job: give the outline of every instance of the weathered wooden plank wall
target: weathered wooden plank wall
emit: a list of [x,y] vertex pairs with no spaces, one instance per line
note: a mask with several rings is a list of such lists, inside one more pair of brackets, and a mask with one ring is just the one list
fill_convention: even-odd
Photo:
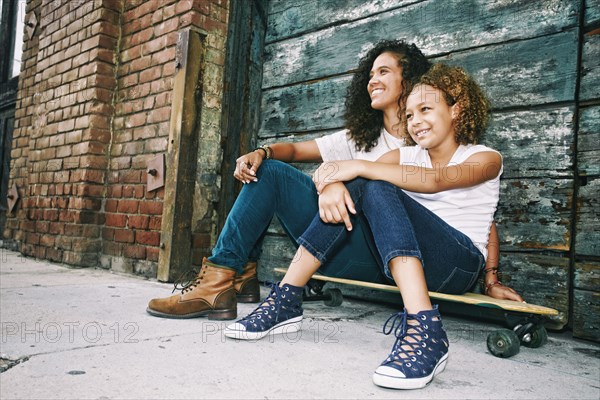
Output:
[[[504,278],[530,301],[558,308],[561,312],[558,324],[570,321],[577,336],[600,339],[598,320],[588,317],[598,310],[598,195],[600,92],[600,36],[589,33],[600,26],[599,1],[548,0],[522,1],[451,0],[445,1],[345,0],[271,0],[268,16],[262,83],[261,127],[257,134],[260,143],[284,140],[305,140],[341,129],[344,98],[353,68],[374,42],[381,39],[402,38],[415,43],[433,60],[461,65],[474,75],[490,96],[493,107],[492,121],[485,143],[500,150],[505,158],[501,203],[496,217],[500,232]],[[261,278],[272,278],[271,268],[287,264],[295,249],[280,233],[280,229],[274,223],[266,239],[260,270]]]
[[580,91],[579,126],[577,140],[577,171],[579,176],[577,198],[577,210],[575,222],[575,256],[573,289],[573,329],[575,336],[599,341],[600,332],[600,199],[600,128],[600,0],[587,0],[584,20],[582,51]]

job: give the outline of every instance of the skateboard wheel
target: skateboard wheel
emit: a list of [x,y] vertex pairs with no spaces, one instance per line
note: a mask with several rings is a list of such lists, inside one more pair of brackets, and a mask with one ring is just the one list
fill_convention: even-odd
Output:
[[547,332],[544,326],[539,324],[534,326],[532,330],[526,334],[524,336],[521,341],[522,345],[531,348],[538,348],[542,346],[547,343],[548,335],[547,337]]
[[332,307],[336,307],[340,306],[343,302],[343,296],[341,290],[336,288],[329,288],[331,289],[327,289],[323,292],[326,296],[330,297],[326,300],[324,300],[324,305]]
[[509,358],[518,353],[520,349],[520,339],[514,331],[508,329],[504,329],[489,333],[487,340],[487,346],[490,353],[497,357],[504,358]]

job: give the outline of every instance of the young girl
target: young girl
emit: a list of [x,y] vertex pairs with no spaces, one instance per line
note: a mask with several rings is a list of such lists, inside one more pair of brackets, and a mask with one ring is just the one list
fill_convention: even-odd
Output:
[[[373,382],[380,386],[399,389],[422,388],[445,369],[449,345],[437,307],[433,307],[428,296],[428,289],[448,293],[463,293],[473,286],[485,262],[488,237],[498,200],[502,158],[495,150],[477,144],[487,124],[488,102],[476,83],[461,69],[438,64],[418,80],[407,99],[405,114],[401,115],[408,132],[407,139],[416,145],[393,150],[375,162],[359,160],[341,161],[323,164],[314,174],[314,181],[319,193],[333,183],[345,181],[358,212],[365,214],[381,259],[385,275],[395,281],[403,298],[405,310],[390,317],[384,326],[384,334],[394,333],[396,340],[389,355],[373,375]],[[281,283],[273,288],[269,296],[254,312],[226,329],[226,336],[242,339],[255,339],[269,334],[299,329],[302,316],[301,300],[302,288],[327,256],[344,239],[344,229],[315,219],[299,240],[302,246]]]

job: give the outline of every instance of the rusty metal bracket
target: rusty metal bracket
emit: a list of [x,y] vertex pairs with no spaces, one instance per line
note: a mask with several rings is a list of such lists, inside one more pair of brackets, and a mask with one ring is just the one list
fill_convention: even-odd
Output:
[[13,184],[9,190],[7,194],[7,199],[8,213],[12,213],[14,209],[15,208],[19,198],[20,197],[18,191],[16,184],[13,181]]
[[38,24],[38,21],[35,12],[31,12],[26,18],[25,25],[25,38],[27,41],[32,39],[34,35],[35,30]]
[[164,154],[161,154],[147,161],[147,193],[160,188],[165,186],[165,161]]

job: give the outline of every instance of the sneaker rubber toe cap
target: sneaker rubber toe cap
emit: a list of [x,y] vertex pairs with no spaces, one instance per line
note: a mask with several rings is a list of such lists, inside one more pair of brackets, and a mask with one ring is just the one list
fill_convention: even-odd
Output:
[[381,366],[376,369],[375,374],[395,378],[406,378],[406,376],[400,371],[394,368],[387,366]]

